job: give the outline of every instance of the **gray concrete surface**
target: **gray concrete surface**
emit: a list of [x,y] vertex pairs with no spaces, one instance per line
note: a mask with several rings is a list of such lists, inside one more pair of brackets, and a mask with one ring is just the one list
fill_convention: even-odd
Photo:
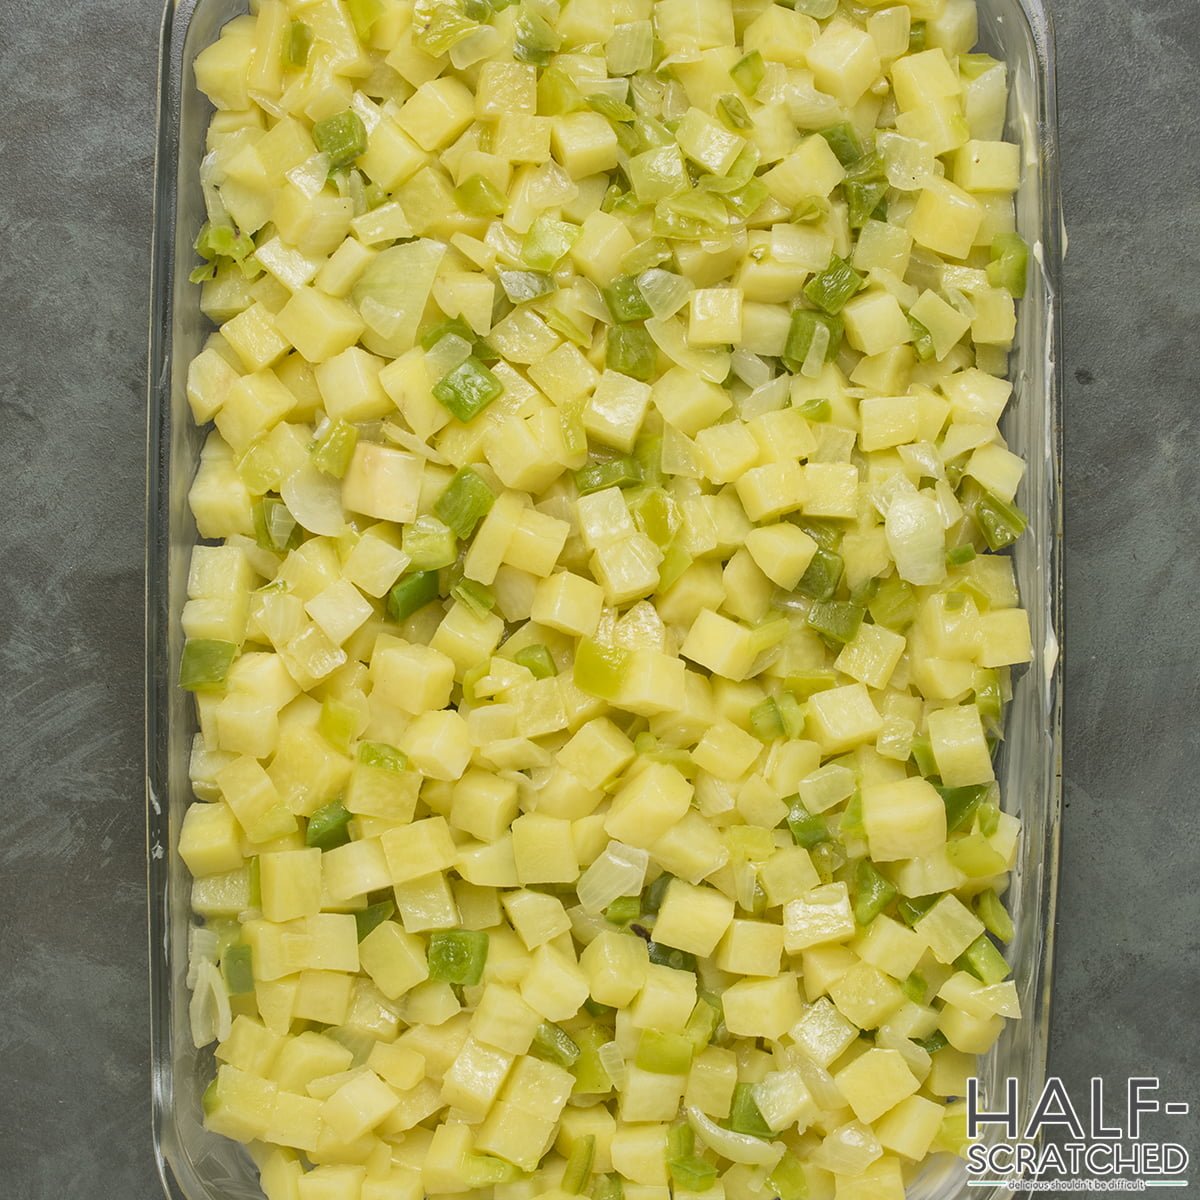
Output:
[[[7,1200],[152,1200],[158,1193],[149,1140],[141,714],[144,370],[157,4],[88,0],[64,6],[8,0],[0,8],[0,679],[0,1195]],[[1097,1073],[1121,1085],[1129,1073],[1160,1076],[1168,1098],[1197,1101],[1196,774],[1200,774],[1197,501],[1198,402],[1194,361],[1200,320],[1200,193],[1197,189],[1199,27],[1195,0],[1050,0],[1058,25],[1065,201],[1071,244],[1066,273],[1067,779],[1051,1068],[1077,1087]],[[1200,1149],[1195,1113],[1160,1120],[1147,1130]]]

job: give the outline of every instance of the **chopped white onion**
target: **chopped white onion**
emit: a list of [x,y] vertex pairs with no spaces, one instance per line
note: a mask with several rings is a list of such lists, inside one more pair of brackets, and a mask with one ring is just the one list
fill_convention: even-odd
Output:
[[211,961],[203,961],[197,969],[195,986],[189,1003],[189,1022],[193,1043],[199,1049],[215,1040],[222,1042],[229,1036],[232,1018],[230,1000],[227,986],[216,964]]
[[665,320],[680,310],[687,301],[693,286],[688,280],[671,272],[657,268],[650,268],[639,275],[636,282],[639,290],[656,319]]
[[782,1143],[764,1141],[756,1137],[727,1130],[717,1125],[696,1107],[688,1106],[685,1110],[687,1119],[698,1139],[719,1155],[731,1161],[745,1164],[774,1166],[781,1158],[785,1149]]
[[696,349],[689,344],[683,325],[679,321],[653,318],[645,321],[645,328],[658,347],[674,362],[693,371],[709,382],[722,383],[729,373],[731,355],[729,351],[717,349]]
[[624,1085],[626,1077],[626,1065],[624,1056],[616,1041],[602,1043],[597,1049],[597,1056],[605,1072],[608,1076],[614,1087],[620,1089]]
[[299,524],[311,533],[327,536],[338,536],[346,529],[341,497],[341,481],[323,473],[310,463],[305,463],[281,484],[280,493],[288,509]]
[[578,880],[577,893],[582,908],[589,913],[599,913],[618,897],[638,895],[642,889],[649,860],[648,852],[614,840],[582,874]]
[[885,535],[900,578],[916,585],[936,584],[946,577],[945,539],[941,513],[936,502],[926,494],[913,491],[895,496],[885,515]]

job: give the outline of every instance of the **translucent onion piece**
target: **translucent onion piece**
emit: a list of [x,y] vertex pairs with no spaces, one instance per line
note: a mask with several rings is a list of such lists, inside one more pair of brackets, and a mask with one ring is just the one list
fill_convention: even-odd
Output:
[[645,321],[645,327],[659,348],[674,362],[693,371],[709,382],[720,383],[728,376],[731,356],[729,351],[714,349],[697,349],[689,345],[682,325],[679,321],[653,318]]
[[229,1036],[232,1018],[228,989],[216,963],[205,960],[197,970],[195,987],[189,1003],[189,1022],[193,1043],[198,1049],[216,1040],[222,1042]]
[[491,25],[482,25],[453,46],[450,50],[449,55],[451,62],[456,69],[462,70],[486,58],[494,56],[500,48],[501,40],[499,32]]
[[432,462],[442,465],[449,465],[449,460],[426,441],[415,434],[392,422],[384,422],[381,432],[388,440]]
[[203,964],[216,962],[219,954],[219,937],[213,930],[202,926],[191,926],[189,930],[188,943],[188,971],[186,981],[188,988],[195,988],[199,971]]
[[899,134],[884,132],[877,137],[877,146],[884,159],[884,170],[890,185],[900,191],[921,191],[935,174],[935,160],[931,145]]
[[813,335],[806,355],[801,367],[801,374],[807,378],[818,378],[823,372],[831,337],[829,327],[823,323],[816,323],[813,328]]
[[310,198],[319,195],[326,185],[330,171],[330,160],[328,154],[319,152],[286,172],[286,178]]
[[614,1041],[601,1044],[597,1049],[597,1056],[602,1066],[614,1087],[620,1089],[624,1085],[626,1077],[626,1063],[618,1043]]
[[650,268],[637,277],[637,285],[656,319],[665,320],[675,314],[686,304],[692,288],[690,282],[679,275],[657,268]]
[[610,841],[606,849],[583,873],[578,880],[577,893],[582,908],[589,913],[600,912],[618,897],[633,896],[641,893],[650,856],[645,850],[631,847],[617,841]]
[[327,536],[338,536],[345,530],[345,523],[341,497],[341,481],[323,473],[311,464],[306,464],[291,475],[281,486],[280,493],[288,509],[299,524],[311,533]]
[[697,1108],[689,1105],[685,1110],[686,1117],[697,1137],[716,1153],[730,1161],[747,1164],[774,1166],[781,1158],[785,1149],[782,1143],[764,1141],[751,1135],[741,1134],[720,1127]]
[[844,1175],[859,1175],[883,1154],[882,1147],[869,1126],[853,1121],[831,1131],[813,1154],[812,1161],[817,1165],[831,1172]]
[[946,577],[945,542],[941,513],[936,502],[924,493],[913,492],[896,496],[888,508],[885,520],[885,534],[899,577],[907,582],[919,585],[936,584]]
[[425,361],[430,380],[437,381],[465,361],[472,351],[471,343],[456,334],[443,335],[426,354]]
[[770,382],[773,377],[771,367],[759,356],[747,350],[741,348],[733,350],[731,364],[734,374],[752,389],[758,388]]
[[765,413],[781,410],[787,406],[790,387],[790,378],[786,375],[782,375],[757,387],[738,404],[738,413],[742,420],[748,421]]

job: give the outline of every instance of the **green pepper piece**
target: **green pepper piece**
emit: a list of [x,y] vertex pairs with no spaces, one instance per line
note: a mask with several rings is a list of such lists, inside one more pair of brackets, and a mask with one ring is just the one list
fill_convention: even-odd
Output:
[[349,165],[365,152],[367,147],[366,129],[360,117],[353,110],[347,109],[339,113],[315,122],[312,131],[313,139],[319,151],[328,155],[331,167],[335,169]]
[[531,1052],[538,1057],[566,1068],[570,1067],[580,1058],[580,1048],[571,1036],[557,1024],[543,1021],[535,1032]]
[[503,384],[477,357],[470,355],[432,387],[433,396],[455,417],[465,423],[472,419],[503,392]]
[[224,684],[231,666],[238,653],[238,648],[234,643],[213,639],[190,638],[185,641],[180,664],[179,685],[186,690],[193,691],[219,690]]
[[786,822],[796,844],[807,849],[832,840],[826,821],[819,815],[810,813],[803,805],[798,796],[794,796],[791,800]]
[[361,942],[368,934],[394,914],[396,906],[392,900],[385,900],[366,907],[355,912],[355,916],[357,940]]
[[557,675],[557,667],[548,647],[542,644],[535,644],[523,648],[514,655],[514,661],[528,670],[534,675],[535,679],[544,679],[551,678]]
[[251,946],[239,942],[231,946],[226,950],[221,963],[222,973],[231,995],[240,995],[254,991],[253,959]]
[[479,984],[488,955],[489,935],[484,931],[452,930],[431,932],[427,950],[427,960],[431,979],[466,986]]
[[728,1122],[729,1128],[735,1132],[769,1140],[772,1136],[772,1131],[763,1118],[754,1096],[754,1085],[749,1083],[738,1083],[735,1087],[730,1116]]
[[870,924],[898,894],[896,887],[877,870],[870,860],[864,858],[859,861],[855,869],[854,884],[854,913],[856,922],[863,926]]
[[350,839],[348,827],[352,815],[337,799],[317,809],[309,819],[305,836],[306,846],[329,850],[347,843]]

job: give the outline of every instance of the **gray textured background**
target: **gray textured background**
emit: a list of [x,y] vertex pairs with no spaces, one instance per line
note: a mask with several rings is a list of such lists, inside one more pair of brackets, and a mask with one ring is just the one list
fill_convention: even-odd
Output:
[[[87,0],[62,6],[0,0],[0,686],[0,1193],[4,1200],[153,1200],[158,1194],[149,1141],[141,709],[145,334],[157,4]],[[1078,1086],[1096,1073],[1121,1082],[1131,1073],[1159,1075],[1174,1099],[1197,1100],[1197,835],[1195,777],[1200,771],[1197,692],[1200,640],[1194,623],[1200,568],[1196,547],[1198,399],[1193,355],[1200,329],[1200,207],[1195,149],[1200,145],[1200,11],[1195,0],[1051,0],[1058,27],[1065,207],[1071,245],[1066,267],[1067,785],[1051,1068]],[[1200,1150],[1194,1113],[1149,1128]]]

